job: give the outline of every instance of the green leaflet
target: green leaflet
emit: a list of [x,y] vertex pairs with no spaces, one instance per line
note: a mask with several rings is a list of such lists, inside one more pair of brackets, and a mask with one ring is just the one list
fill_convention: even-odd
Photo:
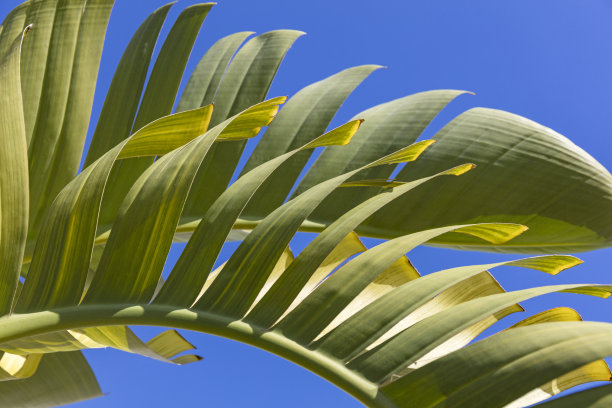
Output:
[[[130,124],[132,131],[138,130],[152,121],[171,113],[183,73],[193,46],[204,20],[214,3],[204,3],[191,6],[182,11],[163,44],[153,68],[141,101],[139,96],[134,102],[140,104],[134,122]],[[153,162],[154,158],[136,158],[128,160],[123,160],[113,171],[110,177],[109,187],[102,205],[101,222],[107,225],[113,221],[126,195],[136,180]],[[146,69],[140,73],[146,76]]]
[[215,125],[243,110],[260,102],[264,99],[274,76],[282,60],[294,41],[304,33],[299,31],[291,30],[277,30],[259,35],[248,41],[236,54],[223,77],[214,99],[215,111],[212,122]]
[[156,10],[142,23],[130,41],[122,56],[114,75],[109,89],[83,166],[87,167],[104,154],[131,134],[134,120],[142,94],[148,69],[156,42],[163,23],[172,4],[168,4]]
[[[118,157],[120,159],[147,156],[162,156],[186,144],[202,134],[208,129],[213,109],[213,105],[208,105],[200,108],[164,117],[152,122],[146,126],[146,132],[137,132],[131,137],[131,142],[123,148]],[[151,138],[151,134],[155,134],[156,138]]]
[[[112,229],[97,270],[83,302],[88,303],[114,303],[120,301],[131,303],[147,302],[151,299],[158,282],[181,213],[182,207],[198,167],[216,138],[216,134],[209,132],[204,136],[196,139],[185,146],[170,153],[155,161],[137,180],[124,201]],[[123,270],[120,279],[110,271]]]
[[[489,272],[482,272],[457,283],[429,300],[405,317],[382,336],[368,346],[365,350],[371,350],[411,326],[432,316],[455,307],[460,304],[474,299],[506,292]],[[494,311],[489,315],[449,337],[444,339],[441,343],[406,368],[410,371],[451,352],[465,346],[475,339],[480,333],[498,321],[511,314],[525,311],[519,304],[512,304],[504,308]],[[397,371],[392,377],[398,374]]]
[[[578,385],[596,381],[610,381],[612,374],[608,365],[604,360],[598,360],[562,376],[530,392],[512,403],[515,404],[507,408],[511,408],[533,404],[544,400]],[[559,307],[538,314],[515,324],[511,328],[534,324],[538,324],[547,322],[578,321],[582,320],[581,316],[575,311],[569,308]]]
[[[489,231],[493,230],[497,233],[506,233],[505,239],[511,239],[525,230],[521,226],[499,225],[491,224],[489,225],[455,226],[420,232],[385,242],[367,251],[351,260],[324,281],[302,302],[291,312],[275,325],[275,329],[279,330],[285,335],[302,344],[309,344],[363,289],[396,260],[414,248],[441,234],[452,231],[474,234],[484,239],[492,239]],[[494,239],[498,239],[497,234],[493,234]]]
[[[87,132],[97,77],[104,38],[109,17],[115,0],[88,0],[83,8],[78,33],[78,38],[75,48],[75,52],[63,120],[57,141],[50,152],[52,156],[48,170],[45,188],[37,217],[34,221],[33,230],[37,230],[39,223],[59,191],[77,175]],[[36,172],[40,167],[33,166],[31,171]],[[33,205],[37,203],[33,199]]]
[[581,262],[575,258],[564,256],[546,256],[492,264],[467,266],[448,269],[427,275],[403,285],[381,297],[355,314],[352,318],[347,320],[315,344],[316,347],[345,361],[354,357],[385,334],[406,316],[446,289],[464,280],[497,266],[510,265],[530,268],[553,274]]
[[[409,281],[419,278],[419,274],[405,255],[393,263],[386,269],[351,301],[317,337],[318,338],[323,336],[356,313],[364,307],[395,288]],[[318,280],[317,285],[321,283],[327,276],[327,274]],[[296,306],[308,295],[306,294],[297,303],[293,301]],[[287,313],[294,309],[290,307]],[[367,250],[364,246],[362,251]],[[314,286],[311,291],[315,288]]]
[[559,308],[550,309],[529,317],[513,325],[505,330],[509,330],[513,328],[549,322],[574,321],[581,321],[582,319],[578,312],[570,308],[564,307],[557,307]]
[[[309,170],[296,189],[294,195],[298,195],[307,188],[339,173],[355,169],[410,144],[414,143],[422,132],[447,104],[465,92],[454,90],[436,90],[412,95],[376,106],[354,116],[365,120],[365,124],[356,136],[354,143],[346,148],[326,149]],[[348,191],[338,190],[328,197],[322,206],[313,213],[310,219],[321,221],[333,220],[352,207],[376,194],[377,189],[359,189]],[[360,179],[387,179],[392,173],[395,166],[366,169],[357,176]],[[422,173],[411,180],[444,170],[440,168],[429,173]]]
[[[113,165],[124,149],[123,157],[129,157],[127,153],[142,155],[149,149],[149,155],[163,154],[169,148],[179,146],[189,138],[204,132],[210,116],[210,107],[169,116],[144,127],[131,138],[127,139],[101,157],[77,176],[58,196],[54,202],[42,227],[33,256],[26,281],[15,309],[21,311],[35,310],[40,308],[76,304],[80,301],[87,277],[103,192]],[[192,120],[186,121],[180,119],[186,117]],[[201,118],[193,123],[193,118]]]
[[[562,376],[527,393],[503,408],[518,408],[532,405],[577,385],[595,381],[608,381],[610,377],[610,369],[604,360],[598,360]],[[469,344],[481,331],[507,314],[501,311],[461,332],[434,349],[402,372],[399,372],[400,376],[392,375],[390,382],[421,366]],[[578,321],[582,320],[576,311],[568,308],[556,308],[539,313],[516,324],[511,327],[519,327],[549,322]],[[466,289],[459,286],[467,285],[469,279],[456,286],[451,289],[459,292]],[[440,299],[439,295],[431,301]],[[482,275],[489,275],[485,273],[474,277],[475,278]],[[445,299],[440,303],[447,303]]]
[[[328,178],[332,174],[342,171],[350,170],[374,161],[393,152],[406,145],[414,143],[419,135],[436,115],[449,103],[458,96],[467,92],[454,90],[438,90],[419,93],[376,106],[356,115],[355,118],[362,118],[366,122],[360,131],[356,136],[355,143],[346,148],[338,148],[328,149],[324,152],[313,166],[296,191],[297,194],[310,186]],[[359,177],[383,178],[382,174],[391,174],[393,168],[381,168],[376,171],[364,172]],[[372,139],[377,141],[375,149],[369,144]]]
[[[370,199],[347,212],[333,223],[314,239],[302,252],[291,266],[270,291],[255,307],[245,320],[264,327],[269,327],[283,314],[321,263],[345,237],[367,218],[393,200],[435,177],[449,174],[458,175],[471,169],[471,165],[464,165],[432,176],[403,185],[386,194],[379,195]],[[399,150],[405,154],[412,149],[416,152],[421,152],[426,143],[418,143],[410,147]],[[415,158],[415,156],[408,154],[407,157]]]
[[0,315],[6,315],[10,310],[16,289],[25,247],[28,225],[28,212],[29,192],[27,187],[28,183],[27,150],[20,85],[19,58],[20,48],[24,34],[12,39],[12,44],[5,55],[0,55],[0,110]]
[[229,260],[222,271],[203,297],[193,307],[202,310],[209,310],[229,316],[240,318],[249,308],[265,282],[282,252],[302,223],[328,194],[361,169],[357,169],[324,182],[316,186],[280,207],[269,215],[248,235]]
[[[262,34],[249,40],[236,54],[226,71],[219,85],[213,100],[215,107],[211,124],[216,125],[231,116],[263,100],[266,95],[280,64],[288,50],[297,38],[303,34],[299,31],[289,30],[277,30]],[[214,146],[198,172],[189,198],[185,206],[184,216],[191,218],[200,218],[227,187],[244,148],[246,142],[238,142],[231,144],[221,144]]]
[[204,20],[215,3],[204,3],[191,6],[183,10],[172,28],[161,49],[148,81],[133,127],[138,129],[154,120],[166,115],[171,112],[185,67],[193,46]]
[[550,323],[514,329],[496,335],[441,358],[421,368],[382,388],[383,392],[396,401],[421,407],[468,406],[477,408],[482,407],[501,407],[546,382],[550,381],[611,353],[609,338],[612,329],[612,325],[601,323],[579,322],[565,322],[561,323]]
[[272,174],[287,160],[302,150],[317,147],[318,145],[343,144],[349,140],[362,122],[354,121],[342,126],[323,135],[306,145],[278,157],[259,166],[240,178],[225,191],[213,204],[204,216],[176,264],[168,280],[155,300],[155,303],[178,305],[187,307],[192,305],[204,284],[211,270],[220,250],[237,218],[253,195],[266,179]]
[[[531,289],[488,296],[467,302],[418,322],[377,347],[357,357],[347,365],[360,372],[370,380],[379,383],[383,382],[396,371],[408,366],[416,361],[448,338],[493,313],[509,306],[536,296],[558,291],[571,291],[579,293],[603,296],[609,296],[612,287],[579,285],[558,285]],[[408,338],[410,344],[405,344]]]
[[0,405],[8,407],[23,408],[39,408],[63,405],[103,396],[94,375],[87,362],[80,352],[73,352],[44,355],[35,374],[28,378],[20,380],[0,382]]
[[[301,289],[291,304],[284,313],[285,314],[289,312],[298,305],[334,270],[348,259],[354,255],[363,252],[366,248],[355,233],[351,232],[331,251]],[[418,273],[411,265],[407,258],[403,257],[386,270],[380,275],[382,287],[388,283],[384,276],[387,271],[394,277],[398,279],[413,279],[418,277]],[[376,292],[380,285],[375,280],[370,286],[377,288],[371,291]],[[261,299],[259,299],[253,306],[249,312],[256,307]],[[354,300],[359,302],[359,296]]]
[[[95,275],[84,299],[84,303],[146,302],[150,301],[154,293],[186,199],[196,173],[214,141],[220,140],[249,138],[254,135],[253,129],[257,129],[267,125],[278,110],[278,105],[284,102],[285,98],[276,98],[257,105],[215,127],[186,145],[167,154],[156,161],[138,179],[123,202],[103,253]],[[122,270],[121,278],[116,276],[115,270]],[[177,114],[188,115],[190,111]]]
[[57,7],[57,0],[31,0],[25,22],[35,27],[24,40],[21,55],[21,80],[27,141],[30,142],[38,111],[42,92],[42,88],[49,48]]
[[[434,138],[438,141],[417,163],[405,167],[396,178],[400,180],[410,180],[468,160],[478,166],[476,170],[456,183],[445,180],[439,180],[416,193],[389,206],[388,212],[379,214],[368,221],[363,230],[376,229],[388,235],[401,234],[434,226],[468,222],[507,222],[524,224],[531,229],[519,238],[501,246],[489,247],[466,237],[440,237],[431,244],[467,249],[523,253],[541,253],[576,252],[609,246],[612,235],[611,210],[612,175],[584,151],[554,131],[517,115],[491,109],[475,108],[460,115],[443,128]],[[514,191],[510,197],[502,191]],[[421,202],[429,202],[427,207],[420,206]],[[401,211],[402,216],[395,216]]]
[[[325,130],[341,105],[351,92],[368,76],[381,66],[371,65],[365,65],[347,69],[330,77],[306,87],[293,96],[283,108],[275,121],[266,131],[250,156],[241,174],[243,174],[260,164],[308,142]],[[283,165],[281,170],[269,179],[257,192],[245,210],[245,216],[254,216],[261,217],[268,214],[284,202],[296,180],[312,153],[305,152],[297,155]]]
[[[88,122],[97,72],[107,20],[112,6],[112,0],[103,1],[102,8],[98,7],[100,2],[95,0],[90,6],[85,0],[60,0],[58,4],[51,34],[39,105],[34,123],[28,151],[30,183],[30,214],[31,224],[29,232],[30,239],[34,237],[49,204],[57,192],[76,175]],[[52,197],[46,195],[50,183],[56,183],[57,187],[48,192]],[[55,162],[65,160],[65,167]]]
[[219,40],[207,51],[198,64],[190,78],[187,84],[177,107],[178,112],[195,108],[212,103],[220,82],[226,70],[230,60],[245,39],[254,33],[250,32],[239,32],[225,37]]

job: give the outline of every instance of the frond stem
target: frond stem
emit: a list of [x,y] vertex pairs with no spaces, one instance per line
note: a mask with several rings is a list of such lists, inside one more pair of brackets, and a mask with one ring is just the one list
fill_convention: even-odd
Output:
[[86,327],[120,325],[140,325],[169,327],[196,331],[219,336],[242,342],[270,352],[295,363],[309,370],[336,385],[369,407],[396,407],[386,396],[379,392],[378,386],[358,374],[347,369],[342,362],[324,354],[310,350],[289,339],[276,331],[270,331],[255,327],[243,322],[207,312],[182,309],[166,305],[131,305],[103,304],[78,306],[24,314],[17,314],[0,318],[0,346],[13,340],[58,331]]

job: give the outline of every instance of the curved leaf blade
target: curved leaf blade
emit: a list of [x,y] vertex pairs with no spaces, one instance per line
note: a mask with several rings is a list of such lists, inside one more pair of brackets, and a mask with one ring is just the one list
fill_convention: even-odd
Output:
[[[213,204],[198,225],[164,286],[156,298],[154,303],[166,303],[176,305],[191,306],[201,292],[221,248],[237,219],[253,195],[266,179],[277,170],[282,163],[304,149],[311,148],[310,143],[305,146],[289,152],[259,166],[240,178],[225,191]],[[360,122],[351,122],[318,138],[314,142],[327,144],[336,143],[343,143],[353,135]]]
[[424,231],[385,242],[361,254],[347,263],[323,282],[302,302],[297,307],[274,327],[284,334],[302,344],[309,344],[356,296],[382,272],[407,252],[441,234],[451,231],[460,231],[482,237],[491,235],[489,231],[494,231],[495,239],[499,239],[496,233],[506,234],[506,239],[510,239],[514,236],[519,234],[524,230],[519,226],[487,224],[468,226],[456,226]]
[[354,357],[387,333],[408,315],[445,290],[462,281],[493,268],[504,265],[518,266],[536,269],[546,273],[556,273],[560,270],[570,267],[579,262],[575,257],[547,256],[499,263],[452,268],[427,275],[401,286],[376,300],[355,314],[352,318],[345,321],[316,344],[322,350],[346,361]]
[[[235,55],[221,81],[213,101],[215,108],[211,122],[213,126],[219,123],[243,110],[264,100],[274,77],[287,52],[297,38],[304,34],[300,31],[288,30],[277,30],[262,34],[249,40]],[[202,165],[196,177],[192,191],[185,207],[185,216],[193,218],[200,218],[227,187],[237,165],[246,143],[244,141],[231,144],[219,144],[213,147],[209,156]]]
[[[422,407],[462,406],[481,407],[501,407],[546,382],[550,381],[600,358],[609,355],[612,351],[609,339],[612,325],[603,323],[569,322],[549,323],[509,330],[453,353],[405,376],[381,389],[386,394],[397,401]],[[465,361],[471,361],[470,366],[465,365]]]
[[[83,301],[87,303],[112,303],[116,301],[131,303],[149,302],[157,287],[163,266],[182,212],[184,204],[198,170],[214,142],[228,137],[236,139],[254,136],[252,129],[267,125],[278,110],[278,106],[285,98],[276,98],[259,104],[224,122],[184,146],[169,153],[154,162],[138,179],[123,202],[103,253],[96,273]],[[114,273],[117,269],[123,271],[119,279]],[[172,116],[184,116],[193,111],[187,111]]]
[[[374,65],[365,65],[347,69],[325,79],[310,85],[296,93],[283,108],[275,121],[266,131],[250,156],[241,174],[245,173],[262,163],[307,143],[324,132],[342,103],[357,86],[374,71],[381,67]],[[281,170],[266,182],[255,195],[245,210],[245,215],[261,217],[268,214],[284,202],[299,175],[312,153],[305,152],[299,154],[283,165]]]
[[[404,184],[388,194],[376,196],[352,209],[339,218],[314,239],[302,252],[295,261],[279,279],[269,292],[253,309],[246,318],[247,321],[264,327],[268,327],[275,323],[286,311],[297,295],[303,290],[303,286],[316,272],[321,264],[341,242],[351,232],[361,223],[375,212],[399,196],[428,181],[431,177]],[[410,151],[421,152],[423,145],[416,144],[400,150],[405,153]],[[447,174],[455,174],[455,169],[450,172],[443,172],[432,177]],[[352,171],[350,177],[360,169]],[[406,156],[415,157],[411,153]]]
[[[177,146],[187,138],[204,132],[210,115],[210,107],[169,116],[147,126],[108,152],[87,168],[62,190],[54,202],[42,227],[34,252],[26,281],[16,306],[16,310],[23,311],[53,306],[68,306],[79,302],[86,284],[98,222],[100,206],[110,173],[117,159],[125,148],[124,156],[131,154],[142,154],[156,155],[164,152],[171,146]],[[196,124],[183,118],[198,119]]]
[[25,248],[28,226],[28,207],[29,201],[27,155],[27,149],[20,82],[20,49],[25,32],[14,40],[6,55],[0,56],[0,86],[3,90],[0,94],[0,275],[0,315],[6,315],[10,310],[17,287],[21,264]]
[[83,165],[87,167],[131,134],[134,120],[142,94],[148,69],[156,42],[163,23],[172,4],[168,4],[154,11],[139,27],[131,39],[119,62],[109,89]]
[[35,374],[26,379],[4,382],[0,382],[0,404],[7,407],[24,408],[43,408],[68,404],[103,396],[92,370],[80,351],[57,354],[50,354],[43,357]]
[[612,175],[588,154],[561,135],[548,128],[516,115],[491,109],[476,108],[463,113],[448,124],[434,138],[438,141],[417,163],[405,167],[398,175],[399,180],[409,180],[453,164],[468,161],[477,164],[477,169],[459,182],[440,180],[415,194],[398,201],[369,221],[368,225],[385,230],[390,235],[426,228],[435,225],[446,225],[461,222],[483,222],[490,221],[519,223],[530,227],[530,231],[510,243],[499,246],[483,245],[467,237],[440,237],[431,244],[466,249],[521,253],[574,253],[609,246],[612,238]]
[[[524,290],[488,296],[469,301],[425,319],[406,329],[384,343],[351,361],[349,366],[362,373],[371,380],[377,382],[382,382],[391,376],[393,372],[413,363],[447,339],[473,324],[496,312],[519,302],[548,293],[566,290],[571,290],[580,293],[588,294],[590,289],[587,285],[558,285]],[[612,287],[592,287],[603,295],[609,295]],[[405,342],[409,338],[409,345]],[[534,388],[542,384],[535,384]]]
[[27,13],[26,23],[35,27],[24,41],[21,56],[21,80],[24,109],[24,116],[26,127],[26,138],[29,145],[39,107],[42,88],[52,31],[57,8],[57,0],[34,0],[28,2],[30,6]]
[[[185,8],[176,20],[162,46],[154,65],[142,98],[137,100],[140,104],[134,122],[130,124],[133,131],[138,130],[155,120],[170,114],[172,110],[186,65],[196,38],[205,19],[214,3],[202,3]],[[138,178],[153,162],[154,158],[133,158],[122,162],[121,166],[115,168],[110,177],[111,182],[102,205],[101,219],[103,224],[109,224],[114,220],[124,199]]]
[[240,46],[247,37],[253,34],[252,32],[239,32],[225,37],[217,41],[206,53],[202,58],[196,67],[189,80],[182,95],[177,107],[178,112],[197,108],[208,104],[213,103],[218,87],[230,61]]
[[[309,170],[296,189],[294,195],[298,195],[307,188],[337,174],[363,166],[414,142],[434,118],[454,99],[465,92],[456,90],[438,90],[418,93],[373,107],[356,115],[355,118],[365,119],[365,123],[357,134],[353,143],[345,148],[334,148],[326,149]],[[351,208],[376,194],[378,189],[358,189],[349,191],[336,191],[326,201],[310,218],[316,222],[332,220]],[[388,179],[396,166],[372,168],[360,172],[356,178],[361,179]],[[414,179],[437,173],[443,169],[426,174],[424,173]],[[447,168],[455,164],[450,164]]]

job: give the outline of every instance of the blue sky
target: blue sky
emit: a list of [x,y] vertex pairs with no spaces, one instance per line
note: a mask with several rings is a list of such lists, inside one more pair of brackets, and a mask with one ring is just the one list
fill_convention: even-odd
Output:
[[[467,1],[441,0],[381,0],[376,2],[355,0],[313,0],[306,2],[279,0],[219,0],[207,18],[188,69],[192,69],[208,47],[218,39],[233,32],[249,30],[259,33],[278,28],[301,29],[308,34],[298,40],[283,63],[269,96],[291,95],[305,86],[351,66],[365,64],[381,64],[388,68],[374,72],[349,98],[332,124],[337,126],[368,107],[416,92],[433,89],[452,88],[476,92],[475,96],[462,96],[448,107],[425,132],[430,136],[453,117],[470,107],[483,106],[505,110],[525,116],[559,131],[590,153],[608,169],[612,168],[612,143],[610,137],[612,126],[612,41],[612,3],[608,1],[530,0]],[[78,404],[74,407],[183,406],[237,407],[292,406],[359,407],[359,403],[316,376],[284,360],[244,345],[206,335],[186,333],[186,337],[198,347],[204,361],[184,367],[175,367],[119,352],[95,350],[86,353],[99,377],[103,391],[110,394],[104,398]],[[158,0],[117,0],[108,31],[94,108],[94,119],[99,112],[116,64],[131,35],[147,14],[166,2]],[[494,274],[507,290],[542,284],[573,282],[612,282],[612,248],[579,255],[586,263],[554,278],[532,271],[501,269]],[[425,248],[419,248],[409,255],[420,271],[428,272],[452,266],[512,258],[507,256]],[[527,311],[532,313],[561,304],[574,307],[587,319],[612,321],[610,301],[559,293],[526,303]],[[178,0],[167,21],[172,22],[182,8],[197,2],[190,0]],[[4,15],[21,1],[2,0],[0,14]],[[310,237],[303,235],[295,243],[295,249],[301,248]],[[148,337],[158,330],[141,328],[139,332]],[[179,248],[172,251],[169,266],[176,258]],[[512,322],[527,316],[517,316],[507,320]]]

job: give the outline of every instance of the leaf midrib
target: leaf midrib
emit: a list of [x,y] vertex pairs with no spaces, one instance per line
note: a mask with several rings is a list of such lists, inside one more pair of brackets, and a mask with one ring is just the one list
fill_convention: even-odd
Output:
[[378,386],[354,371],[349,370],[342,362],[320,352],[311,350],[286,337],[278,331],[270,331],[221,315],[208,312],[174,307],[170,305],[130,304],[96,304],[55,309],[24,314],[16,314],[0,318],[0,346],[13,340],[58,331],[88,327],[116,325],[140,325],[169,327],[202,332],[242,342],[270,352],[301,366],[329,381],[347,392],[368,407],[392,408],[397,406],[380,392]]

